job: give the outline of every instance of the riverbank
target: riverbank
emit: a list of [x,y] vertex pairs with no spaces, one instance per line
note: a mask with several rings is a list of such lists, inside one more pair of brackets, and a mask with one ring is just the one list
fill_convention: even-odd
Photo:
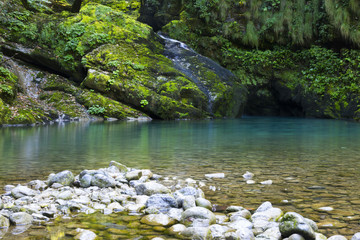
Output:
[[[59,218],[71,218],[83,213],[93,215],[101,213],[105,215],[118,214],[120,218],[126,216],[137,216],[125,226],[112,223],[108,226],[117,238],[130,238],[131,234],[139,229],[144,229],[142,239],[151,239],[159,236],[165,239],[173,238],[198,239],[237,239],[241,238],[250,239],[266,239],[299,238],[299,236],[290,236],[296,233],[307,239],[327,239],[324,235],[319,233],[315,222],[296,213],[291,212],[285,213],[280,209],[272,206],[271,202],[264,202],[255,210],[249,210],[240,206],[229,206],[221,212],[213,212],[217,209],[205,198],[204,193],[199,187],[203,184],[193,180],[177,181],[176,186],[170,179],[154,174],[149,170],[140,170],[129,168],[119,163],[112,161],[109,167],[97,170],[85,170],[76,176],[68,170],[55,174],[50,174],[46,181],[35,180],[23,185],[14,186],[8,185],[5,188],[6,193],[1,196],[1,216],[2,236],[8,236],[12,234],[5,231],[12,225],[26,229],[24,226],[37,225],[50,225]],[[86,235],[86,240],[95,235],[87,230],[74,229],[74,231],[66,232],[65,236],[79,238]],[[223,178],[224,174],[206,175],[209,178]],[[246,174],[244,178],[251,178],[251,174]],[[337,235],[335,239],[347,239]],[[358,239],[356,234],[353,239]]]

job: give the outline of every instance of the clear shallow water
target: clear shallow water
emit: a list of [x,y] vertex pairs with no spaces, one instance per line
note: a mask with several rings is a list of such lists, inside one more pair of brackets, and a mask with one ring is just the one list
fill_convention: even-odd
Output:
[[[68,169],[77,174],[84,169],[94,169],[107,166],[111,160],[119,161],[130,167],[150,169],[154,172],[167,176],[178,176],[183,179],[190,177],[197,180],[203,180],[206,185],[203,189],[208,199],[219,206],[232,204],[241,205],[248,208],[255,208],[264,201],[268,200],[285,211],[295,211],[316,221],[327,236],[338,233],[349,236],[359,231],[360,211],[359,187],[360,181],[360,123],[330,120],[286,118],[245,118],[236,120],[126,122],[100,123],[78,123],[26,128],[0,128],[0,188],[6,184],[23,183],[35,179],[45,179],[49,173]],[[203,174],[221,172],[226,174],[226,179],[207,181]],[[247,171],[254,172],[256,184],[247,185],[242,176]],[[332,212],[321,212],[318,208],[325,206],[334,207]],[[272,180],[274,184],[267,186],[258,184],[265,180]],[[312,186],[321,186],[323,189],[311,189]]]

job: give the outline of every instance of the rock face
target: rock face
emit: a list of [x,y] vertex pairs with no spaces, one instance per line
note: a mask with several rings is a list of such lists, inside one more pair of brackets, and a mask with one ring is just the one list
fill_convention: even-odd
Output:
[[67,186],[71,185],[74,181],[74,176],[72,172],[67,170],[60,172],[51,177],[50,178],[48,181],[48,186],[50,186],[55,183],[58,183],[62,185]]
[[[1,105],[0,124],[13,123],[32,123],[55,120],[60,116],[65,120],[88,118],[87,113],[111,119],[122,119],[142,117],[150,117],[160,119],[192,118],[193,119],[206,118],[210,116],[221,117],[235,117],[241,115],[246,98],[246,92],[242,86],[231,79],[223,79],[224,74],[214,72],[212,67],[206,69],[203,59],[188,64],[199,70],[201,79],[193,78],[185,72],[175,67],[173,62],[164,55],[163,40],[155,34],[151,27],[137,20],[140,1],[132,2],[123,2],[121,9],[117,3],[100,0],[96,3],[84,2],[79,13],[68,15],[57,15],[46,11],[41,15],[32,11],[33,18],[18,19],[12,16],[7,20],[0,19],[1,32],[8,32],[0,42],[0,54],[7,55],[35,65],[42,69],[48,69],[52,74],[36,70],[29,82],[37,81],[40,94],[23,94],[27,89],[19,89],[23,67],[17,69],[21,70],[18,77],[11,73],[12,66],[2,64],[2,79],[6,82],[8,93],[0,92]],[[11,107],[17,104],[15,100],[21,96],[33,101],[29,106],[29,110],[20,117],[16,118],[9,111]],[[47,33],[46,38],[41,28],[34,27],[30,29],[32,37],[11,27],[12,22],[18,21],[27,26],[36,26],[30,19],[35,19],[46,28]],[[30,14],[19,2],[12,0],[7,5],[1,8],[3,12],[21,11],[25,15]],[[203,89],[211,85],[211,96]],[[43,106],[49,107],[55,115],[49,114]],[[39,47],[33,48],[34,38]],[[94,40],[93,35],[101,37]],[[56,38],[61,36],[61,41]]]

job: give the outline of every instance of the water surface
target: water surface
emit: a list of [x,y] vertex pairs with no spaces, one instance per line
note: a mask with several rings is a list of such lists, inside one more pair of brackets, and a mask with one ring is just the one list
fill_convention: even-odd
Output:
[[[0,188],[6,184],[23,183],[35,179],[45,179],[49,173],[68,169],[77,174],[84,169],[94,169],[107,166],[111,160],[119,161],[128,166],[138,168],[150,168],[153,172],[168,176],[178,176],[182,179],[191,178],[202,181],[207,185],[203,187],[207,197],[215,204],[222,205],[236,204],[249,208],[255,208],[261,203],[268,200],[285,211],[295,211],[316,221],[327,236],[338,233],[349,236],[360,230],[360,203],[358,195],[360,180],[360,123],[331,120],[284,118],[245,117],[237,120],[173,121],[90,123],[76,123],[24,128],[0,128]],[[225,179],[208,181],[203,174],[221,172],[226,174]],[[256,184],[248,186],[242,176],[247,171],[254,172]],[[317,208],[327,206],[335,208],[330,212],[322,212]],[[273,185],[260,185],[263,180],[273,180]]]

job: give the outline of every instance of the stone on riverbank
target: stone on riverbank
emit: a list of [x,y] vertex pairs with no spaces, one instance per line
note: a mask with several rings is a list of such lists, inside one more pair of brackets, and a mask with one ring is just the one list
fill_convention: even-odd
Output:
[[33,218],[30,214],[23,212],[18,212],[10,215],[10,221],[15,225],[28,225],[32,223],[33,219]]
[[11,193],[13,197],[17,199],[25,196],[34,196],[36,195],[36,191],[33,190],[25,186],[20,186],[20,185],[16,187],[11,190]]
[[74,181],[74,176],[72,172],[68,170],[67,170],[60,172],[50,177],[48,181],[48,186],[50,186],[54,184],[54,183],[58,183],[64,186],[68,186],[72,184]]
[[281,220],[279,227],[282,236],[284,237],[288,237],[292,235],[293,234],[299,234],[305,238],[307,240],[313,240],[316,238],[314,230],[312,228],[300,214],[293,212],[289,212],[285,214]]
[[169,189],[163,185],[155,182],[145,182],[147,183],[142,183],[136,186],[135,189],[137,194],[140,195],[147,195],[149,196],[155,194],[166,194],[171,192],[170,189]]
[[10,222],[9,219],[0,214],[0,229],[4,228],[8,228],[10,226]]
[[153,226],[168,226],[172,225],[176,223],[176,220],[171,218],[167,215],[163,214],[148,214],[150,215],[146,215],[141,219],[141,223],[142,223]]
[[79,228],[75,230],[80,233],[78,234],[74,237],[74,239],[83,240],[93,240],[97,237],[95,233],[89,230],[81,229]]
[[212,224],[216,223],[216,218],[214,214],[209,210],[205,208],[201,207],[193,207],[188,209],[182,213],[181,222],[182,223],[187,226],[192,226],[193,224],[197,225],[208,226]]

